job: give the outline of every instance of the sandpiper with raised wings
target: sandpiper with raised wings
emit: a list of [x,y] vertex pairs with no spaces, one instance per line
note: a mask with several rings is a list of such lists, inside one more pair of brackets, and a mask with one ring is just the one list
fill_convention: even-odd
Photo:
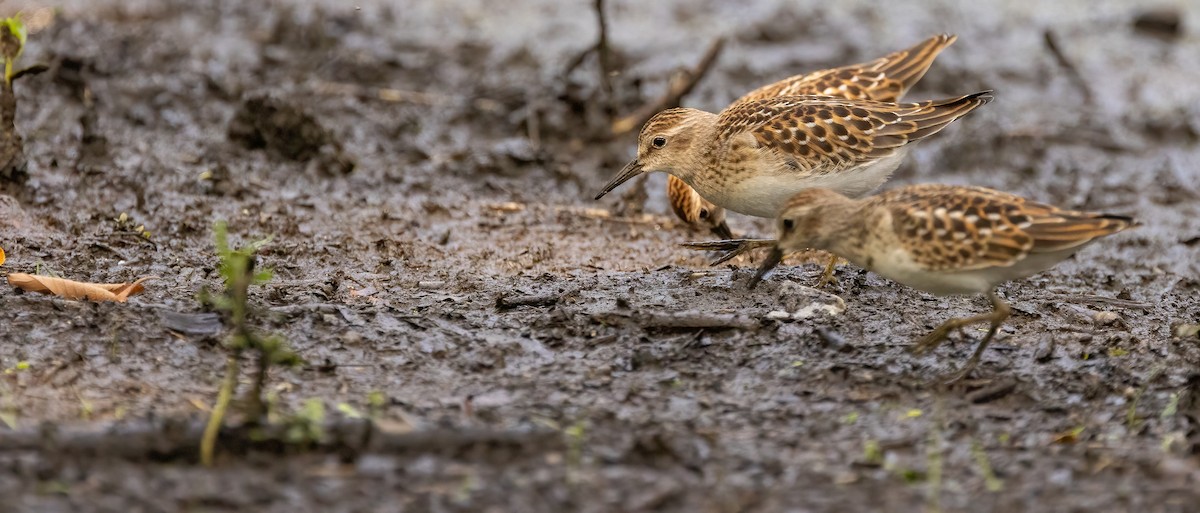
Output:
[[[805,95],[818,95],[889,102],[896,102],[923,77],[939,54],[956,40],[956,35],[940,34],[929,38],[911,47],[871,61],[795,75],[756,89],[744,95],[733,103],[784,96]],[[708,201],[675,175],[667,175],[667,198],[674,212],[682,220],[693,225],[707,228],[723,239],[732,239],[732,233],[726,222],[724,209]],[[745,250],[748,246],[740,251],[730,251],[715,261],[714,265],[725,261]],[[828,271],[832,273],[832,261]]]

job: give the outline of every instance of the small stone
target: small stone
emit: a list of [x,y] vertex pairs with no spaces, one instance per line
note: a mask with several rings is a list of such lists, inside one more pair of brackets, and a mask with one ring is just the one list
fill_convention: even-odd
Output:
[[1200,324],[1179,323],[1172,326],[1172,336],[1178,339],[1197,338],[1200,334]]
[[1122,320],[1120,315],[1114,312],[1108,311],[1102,311],[1100,312],[1096,312],[1093,316],[1093,323],[1099,326],[1110,326],[1118,323]]
[[1044,362],[1053,358],[1056,347],[1056,343],[1052,337],[1046,337],[1041,340],[1038,345],[1034,355],[1035,361]]

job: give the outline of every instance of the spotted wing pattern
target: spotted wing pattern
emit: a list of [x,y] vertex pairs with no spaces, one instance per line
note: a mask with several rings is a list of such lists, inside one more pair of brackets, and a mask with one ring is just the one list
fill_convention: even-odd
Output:
[[784,162],[800,171],[820,174],[833,173],[892,155],[900,147],[938,132],[951,122],[992,99],[988,91],[952,99],[899,104],[821,96],[791,96],[760,100],[732,105],[720,114],[717,124],[721,129],[718,137],[727,141],[743,133],[751,133],[759,147],[778,153]]
[[[854,100],[872,100],[886,102],[895,102],[922,78],[939,54],[957,39],[955,35],[941,34],[930,38],[910,48],[898,51],[872,61],[798,75],[761,87],[743,96],[733,104],[783,96],[806,95],[820,95],[838,97]],[[697,193],[679,179],[669,175],[668,182],[668,198],[677,216],[686,222],[694,224],[702,224],[691,212],[699,210],[688,206],[694,201],[704,201]],[[719,215],[720,225],[710,226],[715,232],[729,233],[723,215]],[[712,204],[710,212],[716,213],[719,208]]]
[[1066,210],[986,188],[942,185],[917,185],[882,193],[870,201],[889,209],[893,217],[894,228],[904,248],[918,264],[935,271],[964,271],[1011,266],[1033,253],[1053,252],[1079,246],[1099,237],[1112,234],[1134,225],[1130,217]]
[[873,61],[798,75],[761,87],[741,97],[736,103],[786,96],[805,95],[818,95],[889,102],[896,102],[917,82],[922,78],[939,54],[957,39],[955,35],[943,34],[928,39],[908,49],[898,51]]

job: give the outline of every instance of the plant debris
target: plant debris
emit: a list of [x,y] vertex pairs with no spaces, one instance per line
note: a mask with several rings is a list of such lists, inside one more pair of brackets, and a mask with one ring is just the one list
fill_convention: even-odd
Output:
[[85,299],[98,302],[112,301],[119,302],[125,302],[129,296],[140,293],[144,290],[142,283],[156,277],[150,276],[144,277],[130,283],[107,284],[103,283],[88,283],[50,276],[34,275],[23,273],[10,273],[8,277],[8,283],[13,286],[25,291],[52,294],[62,298],[76,300]]

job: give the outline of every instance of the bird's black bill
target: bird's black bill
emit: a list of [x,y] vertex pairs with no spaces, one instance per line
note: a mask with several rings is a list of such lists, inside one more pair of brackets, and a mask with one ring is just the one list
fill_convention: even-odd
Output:
[[635,159],[625,166],[602,190],[594,199],[598,200],[617,187],[634,177],[642,173],[642,165]]
[[711,230],[715,235],[724,240],[733,239],[733,235],[731,230],[726,222],[722,221],[719,225],[712,227]]
[[763,277],[780,263],[784,255],[782,250],[777,245],[771,252],[767,258],[762,264],[756,274],[751,280],[748,287],[752,289],[761,281]]

